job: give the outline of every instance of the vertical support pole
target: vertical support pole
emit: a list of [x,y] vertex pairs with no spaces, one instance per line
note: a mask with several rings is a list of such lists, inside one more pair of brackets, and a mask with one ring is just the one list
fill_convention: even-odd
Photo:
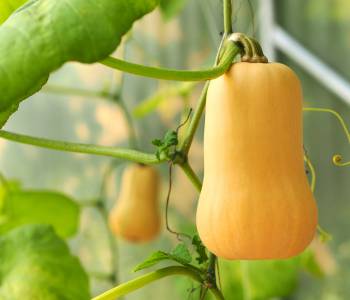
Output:
[[275,61],[276,57],[276,47],[275,47],[273,34],[274,34],[275,23],[274,0],[260,0],[259,5],[259,9],[260,39],[261,45],[266,56],[270,61]]

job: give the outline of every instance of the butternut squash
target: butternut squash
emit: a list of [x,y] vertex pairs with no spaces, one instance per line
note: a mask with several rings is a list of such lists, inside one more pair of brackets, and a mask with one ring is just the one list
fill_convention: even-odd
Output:
[[317,224],[317,208],[305,174],[303,159],[302,118],[302,93],[299,80],[292,70],[282,64],[274,63],[250,63],[240,62],[234,64],[228,72],[210,83],[207,99],[204,141],[204,180],[197,210],[196,222],[200,237],[209,250],[220,257],[228,259],[280,259],[292,257],[303,251],[313,239]]
[[160,229],[160,219],[158,195],[159,187],[159,179],[157,171],[152,167],[139,164],[134,164],[127,167],[124,171],[121,181],[121,187],[119,196],[115,205],[109,215],[109,222],[111,230],[115,235],[131,242],[145,242],[151,240],[156,237]]

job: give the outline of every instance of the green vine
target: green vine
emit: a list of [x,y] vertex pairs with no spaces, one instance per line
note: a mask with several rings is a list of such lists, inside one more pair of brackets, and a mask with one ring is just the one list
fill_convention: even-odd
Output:
[[[179,266],[171,266],[173,267],[168,267],[154,271],[139,277],[128,282],[120,285],[92,299],[93,300],[113,300],[124,295],[128,294],[149,284],[160,279],[170,276],[181,275],[189,277],[193,280],[202,283],[203,279],[198,273],[192,270],[185,267]],[[221,293],[218,289],[213,287],[210,290],[216,299],[222,300],[224,299]]]
[[161,163],[165,161],[164,159],[158,159],[154,154],[150,154],[139,151],[128,149],[113,147],[101,146],[92,144],[88,144],[74,143],[63,141],[48,139],[13,133],[4,130],[0,130],[0,137],[9,140],[20,143],[25,144],[56,150],[79,153],[106,156],[112,157],[145,164],[157,164]]
[[228,43],[220,63],[218,66],[205,70],[193,71],[166,69],[159,68],[146,66],[132,63],[121,60],[116,58],[110,57],[100,62],[108,67],[132,74],[146,77],[151,78],[167,80],[182,81],[201,81],[213,79],[218,77],[225,73],[232,63],[234,58],[237,54],[239,50],[235,43]]

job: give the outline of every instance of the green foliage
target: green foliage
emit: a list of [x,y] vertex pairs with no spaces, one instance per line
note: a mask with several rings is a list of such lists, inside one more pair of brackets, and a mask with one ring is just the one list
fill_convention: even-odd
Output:
[[158,139],[152,140],[152,144],[157,147],[156,153],[155,153],[157,157],[159,161],[162,157],[164,157],[169,160],[171,160],[175,150],[174,147],[178,145],[178,135],[177,131],[176,131],[171,130],[167,131],[163,139],[162,140]]
[[168,20],[172,18],[178,14],[184,7],[187,2],[187,0],[161,0],[160,2],[160,6],[163,16],[165,20]]
[[11,14],[14,11],[19,7],[24,4],[27,0],[1,0],[0,5],[0,24],[2,24]]
[[153,266],[165,260],[169,260],[186,266],[191,263],[192,259],[192,257],[186,245],[182,243],[180,244],[179,244],[169,253],[162,251],[158,251],[152,254],[144,261],[135,267],[134,272],[139,271]]
[[192,244],[195,248],[197,254],[196,261],[200,264],[206,263],[208,260],[208,256],[206,252],[206,249],[199,237],[198,235],[194,235],[192,239]]
[[102,0],[98,1],[76,0],[57,1],[53,0],[32,0],[13,14],[0,28],[0,89],[1,93],[0,108],[0,127],[2,127],[8,117],[18,106],[21,101],[38,91],[46,82],[50,73],[69,61],[78,61],[84,63],[92,63],[105,58],[114,51],[119,44],[123,35],[131,28],[133,22],[156,7],[159,0]]
[[49,224],[53,226],[58,234],[63,237],[68,237],[74,235],[78,230],[80,210],[78,204],[66,196],[60,193],[49,191],[39,191],[21,190],[15,187],[11,187],[7,189],[4,186],[0,188],[0,234],[3,234],[16,227],[26,224]]
[[40,299],[51,300],[85,300],[90,299],[88,278],[77,258],[73,257],[69,252],[67,245],[58,237],[50,226],[44,225],[28,225],[15,229],[4,236],[0,237],[0,300],[7,300],[21,299],[30,300],[36,300]]
[[316,277],[322,278],[325,275],[323,270],[319,264],[317,260],[313,251],[309,250],[306,250],[300,257],[300,263],[301,265],[304,269],[306,271],[312,275]]

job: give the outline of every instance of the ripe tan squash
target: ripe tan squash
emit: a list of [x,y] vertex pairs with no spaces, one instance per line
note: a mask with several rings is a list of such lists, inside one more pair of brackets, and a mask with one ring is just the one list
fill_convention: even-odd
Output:
[[229,72],[210,83],[207,100],[204,141],[204,182],[199,201],[196,220],[200,237],[209,250],[218,256],[228,259],[274,259],[289,258],[302,252],[313,239],[317,224],[317,208],[305,174],[303,159],[302,118],[302,93],[299,80],[292,70],[282,64],[272,63],[241,63],[233,64]]
[[160,229],[160,218],[158,192],[159,192],[159,179],[157,171],[152,167],[139,164],[132,164],[125,169],[122,177],[120,194],[115,205],[109,215],[109,222],[112,232],[117,236],[132,242],[143,242],[148,241],[156,237]]

